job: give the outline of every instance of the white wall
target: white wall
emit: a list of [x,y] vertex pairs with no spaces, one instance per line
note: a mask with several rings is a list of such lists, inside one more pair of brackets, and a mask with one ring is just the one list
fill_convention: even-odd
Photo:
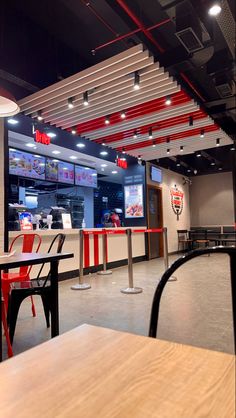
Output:
[[[176,252],[178,248],[178,244],[177,229],[190,229],[190,213],[189,190],[189,185],[187,184],[183,185],[183,176],[176,173],[172,171],[166,169],[162,169],[163,177],[163,181],[160,186],[162,190],[163,208],[163,226],[167,227],[168,231],[168,246],[169,252]],[[184,194],[183,203],[183,210],[177,221],[177,217],[173,211],[171,203],[171,198],[170,189],[176,185]],[[151,164],[147,163],[147,183],[157,187],[157,183],[151,181],[149,176],[150,170],[150,165]]]
[[1,253],[4,249],[4,120],[0,118],[0,190],[1,194],[0,205],[0,251]]
[[190,190],[191,223],[192,226],[223,225],[234,225],[234,213],[233,190],[233,181],[231,172],[227,172],[225,173],[220,173],[194,177],[192,179],[192,184]]

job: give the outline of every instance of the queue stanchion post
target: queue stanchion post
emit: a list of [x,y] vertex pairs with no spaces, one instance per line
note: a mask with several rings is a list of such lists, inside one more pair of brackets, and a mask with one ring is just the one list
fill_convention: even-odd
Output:
[[112,271],[111,270],[107,270],[107,237],[106,230],[103,230],[102,240],[103,252],[103,270],[97,272],[98,275],[111,275],[112,273]]
[[[168,243],[167,228],[165,227],[163,228],[163,232],[164,250],[164,263],[165,269],[166,271],[169,267],[169,260],[168,247]],[[169,281],[177,281],[177,277],[175,276],[171,276],[169,279]]]
[[121,291],[122,293],[129,294],[137,294],[142,292],[143,290],[142,288],[138,287],[134,287],[133,280],[133,270],[132,251],[132,232],[130,228],[126,230],[127,238],[128,259],[128,270],[129,282],[129,286],[126,288],[122,288]]
[[80,251],[79,258],[79,283],[70,287],[73,290],[86,290],[91,288],[91,285],[88,283],[84,283],[83,280],[83,266],[84,248],[84,233],[82,229],[79,232]]

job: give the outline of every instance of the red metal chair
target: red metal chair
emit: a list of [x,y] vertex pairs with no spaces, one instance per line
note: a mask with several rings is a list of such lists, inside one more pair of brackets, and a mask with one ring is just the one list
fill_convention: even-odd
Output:
[[5,306],[3,298],[2,298],[1,302],[1,306],[2,320],[3,328],[6,339],[8,351],[8,357],[12,357],[13,355],[12,347],[11,345],[8,328],[6,315]]
[[[10,288],[10,284],[13,282],[30,281],[30,272],[33,266],[21,266],[18,273],[2,273],[2,293],[6,312],[8,312],[8,303]],[[14,238],[10,246],[9,252],[13,251],[15,242],[21,240],[22,240],[22,253],[27,253],[38,252],[42,241],[41,237],[37,234],[33,233],[31,234],[20,234]],[[33,298],[31,297],[32,308],[32,312],[33,316],[36,316],[35,306],[34,305]]]

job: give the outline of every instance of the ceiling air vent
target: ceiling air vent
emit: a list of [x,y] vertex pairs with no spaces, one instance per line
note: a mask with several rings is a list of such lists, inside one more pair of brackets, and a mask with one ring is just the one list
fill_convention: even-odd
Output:
[[218,93],[221,96],[219,97],[226,98],[231,97],[233,94],[232,86],[228,83],[222,83],[224,84],[220,84],[216,86],[216,89]]
[[194,31],[191,27],[188,27],[183,30],[180,31],[175,34],[178,38],[179,40],[185,48],[189,53],[192,53],[204,48],[203,44],[202,43]]

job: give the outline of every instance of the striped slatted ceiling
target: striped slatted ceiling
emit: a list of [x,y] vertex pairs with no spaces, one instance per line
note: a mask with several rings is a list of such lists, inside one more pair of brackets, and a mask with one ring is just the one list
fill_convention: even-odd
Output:
[[[154,59],[142,45],[138,45],[107,60],[46,88],[23,99],[19,103],[22,111],[33,118],[37,118],[37,112],[41,112],[44,121],[57,127],[68,130],[76,129],[78,134],[100,144],[104,144],[117,150],[135,156],[141,155],[144,160],[165,157],[168,147],[171,156],[179,154],[180,146],[184,147],[184,153],[190,153],[200,149],[205,149],[214,147],[216,139],[220,138],[220,145],[229,145],[232,141],[206,113],[169,75],[158,63],[154,63]],[[140,77],[140,89],[134,91],[134,74],[137,70]],[[88,91],[89,105],[85,106],[83,102],[83,95]],[[68,102],[72,98],[74,108],[68,109]],[[167,96],[171,97],[171,104],[167,106],[166,101]],[[204,138],[200,138],[201,129],[204,129]],[[121,111],[125,111],[125,119],[121,118]],[[105,117],[109,117],[109,124],[105,124]],[[150,128],[152,132],[152,138],[148,139]],[[189,117],[193,117],[193,124],[189,123]]]

